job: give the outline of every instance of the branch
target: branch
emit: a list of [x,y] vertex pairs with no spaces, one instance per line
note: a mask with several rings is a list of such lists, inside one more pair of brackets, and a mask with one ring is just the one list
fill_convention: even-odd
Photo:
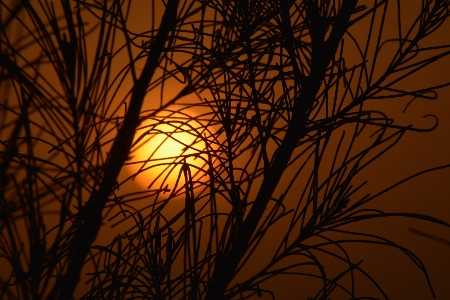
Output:
[[110,195],[115,187],[117,179],[122,167],[126,160],[132,144],[136,130],[140,122],[139,117],[146,92],[148,86],[158,65],[161,54],[165,51],[164,47],[169,35],[175,26],[176,22],[179,0],[168,0],[165,12],[157,35],[150,51],[144,68],[140,77],[135,83],[132,92],[129,108],[125,117],[123,125],[120,129],[112,146],[109,160],[106,165],[103,179],[98,189],[94,191],[86,204],[80,211],[74,224],[75,232],[69,248],[68,258],[69,264],[65,273],[49,295],[48,299],[71,299],[76,286],[79,281],[82,268],[85,260],[89,252],[91,244],[95,241],[102,222],[102,213]]
[[306,133],[306,125],[308,118],[308,113],[314,102],[317,93],[324,78],[328,66],[335,53],[340,42],[350,23],[350,17],[354,10],[357,3],[357,0],[349,0],[344,2],[333,26],[330,36],[327,41],[319,42],[317,47],[313,48],[310,76],[303,81],[301,95],[295,100],[293,116],[289,124],[284,138],[276,154],[272,164],[267,170],[260,189],[245,221],[232,242],[232,247],[229,253],[225,253],[217,257],[215,268],[207,293],[206,300],[211,300],[224,299],[224,295],[228,286],[236,274],[237,267],[248,249],[249,242],[257,227],[257,226],[263,215],[267,205],[290,160],[292,154],[296,147],[297,143]]

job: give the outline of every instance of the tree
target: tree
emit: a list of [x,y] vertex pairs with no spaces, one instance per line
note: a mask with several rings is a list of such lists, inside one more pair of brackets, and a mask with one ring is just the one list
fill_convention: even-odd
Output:
[[[438,124],[435,116],[425,114],[426,122],[402,123],[391,110],[392,102],[417,101],[437,98],[436,90],[450,85],[448,81],[406,89],[404,83],[448,56],[448,45],[429,45],[429,39],[447,24],[449,0],[424,0],[411,20],[405,18],[401,1],[287,1],[258,1],[172,0],[143,3],[128,1],[61,1],[57,3],[45,1],[24,1],[1,4],[1,138],[0,193],[2,265],[9,266],[1,271],[2,299],[69,299],[82,290],[81,278],[88,283],[84,298],[216,299],[274,295],[265,285],[273,278],[291,274],[321,283],[315,298],[321,300],[340,293],[352,298],[370,297],[354,287],[358,277],[368,278],[378,290],[378,296],[388,297],[360,261],[352,259],[347,245],[357,243],[397,247],[425,274],[432,293],[431,284],[421,260],[407,249],[385,238],[362,231],[352,225],[365,221],[401,217],[423,220],[449,227],[444,221],[422,214],[385,212],[371,206],[373,200],[399,184],[376,191],[365,191],[364,171],[409,132],[433,130]],[[144,162],[132,157],[158,134],[184,145],[184,151],[169,161],[155,159],[156,147]],[[155,166],[164,167],[144,191],[127,190],[125,185]],[[99,232],[107,232],[113,222],[119,235],[107,244],[98,241]],[[256,269],[249,267],[254,255],[264,248],[264,254]],[[177,132],[187,133],[195,139],[188,144],[174,137]],[[131,176],[126,176],[125,167],[137,163],[142,167]],[[168,173],[176,173],[177,180],[170,183]],[[339,272],[329,272],[331,259]],[[444,164],[421,173],[450,167]],[[171,130],[160,130],[160,124],[167,124]]]

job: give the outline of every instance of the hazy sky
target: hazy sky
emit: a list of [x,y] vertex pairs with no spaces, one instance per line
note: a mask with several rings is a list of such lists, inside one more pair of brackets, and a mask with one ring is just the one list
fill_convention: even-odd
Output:
[[[363,192],[374,194],[417,172],[450,163],[450,87],[436,91],[440,94],[437,99],[432,101],[417,99],[411,103],[405,113],[401,113],[411,98],[396,99],[382,104],[383,110],[392,114],[404,124],[412,124],[420,128],[429,128],[433,124],[431,118],[422,118],[427,115],[436,115],[439,120],[439,125],[433,132],[407,132],[399,144],[366,169],[357,180],[369,180]],[[408,230],[410,228],[434,235],[450,241],[450,230],[440,226],[398,218],[357,223],[353,228],[366,232],[382,235],[411,250],[422,260],[427,268],[438,299],[445,299],[450,293],[450,246],[440,242],[422,237]],[[363,259],[363,265],[393,300],[414,299],[432,299],[426,280],[422,273],[412,261],[395,248],[359,245],[349,246],[348,250],[355,262]],[[369,206],[389,212],[409,212],[430,215],[450,223],[450,168],[419,176],[375,199]],[[309,280],[305,277],[284,276],[269,281],[266,286],[272,288],[278,299],[301,299],[305,300],[320,288],[320,282]],[[440,84],[450,79],[450,59],[448,58],[432,66],[429,70],[411,78],[408,88],[413,89],[419,88],[432,84]],[[273,249],[271,248],[283,227],[274,226],[274,230],[268,233],[267,239],[255,252],[244,273],[248,274],[259,267]],[[146,1],[135,1],[130,12],[130,31],[145,31],[152,21],[149,15]],[[165,83],[165,88],[162,100],[158,89],[153,90],[147,97],[143,109],[147,111],[170,99],[181,89],[181,84],[174,81]],[[130,181],[122,187],[118,194],[145,190],[150,181],[142,174],[134,181]],[[108,228],[114,221],[103,227],[98,239],[99,243],[106,244],[121,231],[126,228],[124,224],[112,229]],[[418,11],[421,0],[401,2],[405,11],[403,18],[405,26]],[[449,44],[450,22],[446,22],[440,31],[441,35],[427,41],[431,44]],[[165,210],[167,218],[182,210],[183,201],[172,201]],[[125,99],[131,88],[131,78],[126,79],[115,96],[120,100]],[[374,287],[370,282],[357,279],[357,290],[368,291]],[[141,152],[132,153],[136,159],[142,160],[156,148],[142,148]],[[363,23],[353,30],[355,37],[360,38],[367,36]],[[120,180],[125,179],[138,169],[126,167],[122,171]],[[171,152],[175,144],[171,144],[166,148],[160,148],[158,155],[175,155]],[[396,35],[396,27],[386,29],[386,39]],[[206,109],[202,111],[182,110],[191,117],[204,113]],[[381,53],[387,57],[394,48],[387,44]],[[170,106],[162,115],[167,115],[169,110],[178,112],[182,106]],[[208,141],[208,134],[204,133],[205,141],[196,145],[200,151]],[[186,102],[202,101],[197,95],[182,100]],[[329,264],[329,272],[333,273],[343,269],[334,269],[331,261],[324,258]],[[205,126],[205,122],[199,118],[191,126]],[[295,198],[286,198],[286,205],[294,206]],[[162,12],[157,10],[154,22],[159,23]],[[230,207],[227,203],[218,203],[219,208],[225,210]],[[351,62],[354,49],[350,48],[347,62]],[[87,44],[88,55],[94,55],[94,49]],[[176,136],[181,142],[189,144],[191,140]],[[135,203],[137,208],[148,206],[146,202]],[[209,128],[211,137],[217,129],[217,125]],[[395,9],[389,13],[388,18],[396,18]],[[141,69],[142,60],[136,64],[137,70]],[[112,72],[120,72],[122,66],[118,66]],[[171,129],[161,126],[158,130],[165,131]],[[201,97],[212,97],[206,91]],[[119,113],[124,109],[118,101]],[[298,189],[301,193],[302,183],[299,181]],[[168,181],[173,186],[175,177]],[[360,0],[361,4],[374,2]],[[285,177],[291,177],[293,173],[287,173]],[[386,59],[380,66],[388,63]],[[36,53],[24,53],[31,56]],[[239,161],[243,166],[246,161]],[[95,42],[94,35],[90,41]],[[195,162],[192,156],[190,163]],[[201,159],[208,160],[205,155]],[[243,278],[241,273],[237,279]]]

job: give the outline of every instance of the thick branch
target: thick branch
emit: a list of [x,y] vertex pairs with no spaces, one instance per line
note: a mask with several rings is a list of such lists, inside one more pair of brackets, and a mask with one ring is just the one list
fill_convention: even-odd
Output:
[[336,17],[330,37],[325,41],[318,43],[313,49],[310,76],[305,79],[302,83],[302,91],[300,96],[295,100],[293,116],[288,126],[284,139],[275,155],[273,162],[269,169],[267,170],[259,191],[248,215],[233,242],[230,252],[217,259],[214,272],[207,293],[206,300],[211,300],[224,299],[224,295],[228,286],[234,277],[238,266],[243,257],[247,251],[249,242],[256,229],[258,224],[262,217],[268,203],[280,180],[287,166],[299,140],[305,136],[307,128],[308,113],[314,102],[316,95],[325,76],[327,68],[334,55],[341,40],[348,27],[350,17],[357,3],[357,0],[348,0],[343,3],[340,14]]
[[126,160],[132,144],[137,126],[139,126],[139,117],[146,92],[148,86],[158,65],[161,54],[165,51],[164,47],[170,33],[173,29],[176,23],[177,12],[179,0],[169,0],[156,37],[149,54],[144,68],[140,77],[135,83],[133,89],[129,107],[123,123],[112,146],[109,159],[104,170],[104,176],[98,190],[93,192],[85,207],[80,212],[77,220],[74,225],[76,227],[73,239],[71,241],[68,256],[69,263],[67,270],[60,281],[56,283],[48,299],[60,299],[62,300],[71,299],[76,286],[79,281],[82,268],[89,251],[91,244],[95,241],[102,222],[102,213],[109,196],[114,189],[120,171]]

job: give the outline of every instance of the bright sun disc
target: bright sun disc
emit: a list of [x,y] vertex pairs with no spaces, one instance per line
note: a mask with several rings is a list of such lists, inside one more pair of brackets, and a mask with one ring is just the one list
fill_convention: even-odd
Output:
[[157,189],[167,187],[172,190],[180,176],[178,186],[186,181],[183,173],[180,174],[183,164],[189,166],[192,175],[198,173],[196,176],[197,181],[203,174],[197,172],[206,165],[207,157],[205,150],[206,147],[204,137],[202,137],[203,126],[200,122],[190,119],[179,119],[173,117],[157,120],[151,120],[144,122],[137,132],[133,149],[131,154],[132,159],[129,165],[129,171],[138,175],[134,178],[140,185],[146,188]]

